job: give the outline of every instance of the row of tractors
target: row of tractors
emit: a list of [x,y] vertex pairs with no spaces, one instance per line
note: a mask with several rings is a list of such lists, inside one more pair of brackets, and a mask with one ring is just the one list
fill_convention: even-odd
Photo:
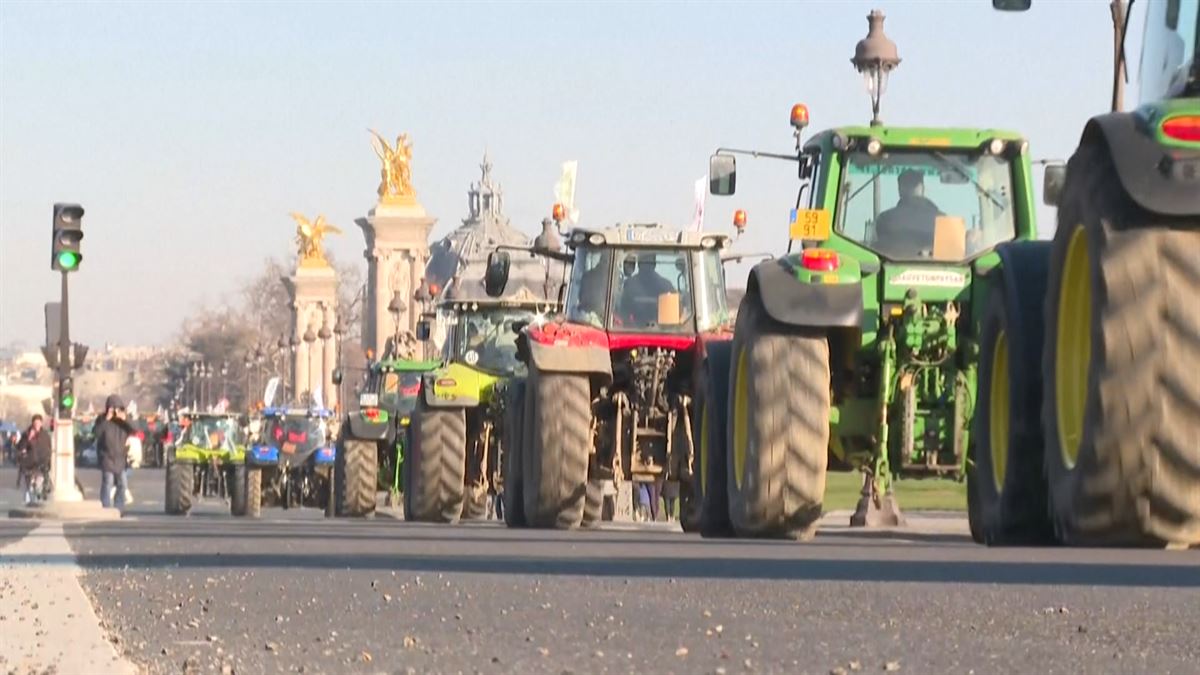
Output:
[[[325,506],[329,515],[369,516],[381,487],[400,500],[407,520],[451,523],[496,512],[510,527],[575,528],[628,516],[633,486],[652,484],[677,488],[683,529],[714,537],[809,538],[821,519],[828,470],[858,471],[863,487],[852,525],[894,525],[903,521],[893,485],[897,479],[966,480],[971,534],[981,543],[1200,545],[1200,380],[1191,375],[1200,358],[1200,60],[1193,57],[1200,27],[1196,12],[1170,17],[1163,2],[1148,9],[1144,54],[1184,54],[1170,74],[1142,72],[1141,108],[1091,118],[1069,163],[1047,165],[1041,199],[1059,209],[1053,241],[1039,241],[1030,144],[1018,133],[989,129],[844,126],[806,136],[808,110],[796,105],[790,117],[796,143],[792,153],[745,153],[794,161],[799,182],[785,252],[754,265],[736,313],[726,304],[726,263],[739,258],[727,234],[672,230],[648,223],[570,230],[563,245],[493,251],[484,278],[487,298],[443,302],[437,323],[448,327],[439,361],[382,360],[372,365],[356,411],[345,419],[327,474]],[[521,298],[505,292],[515,255],[562,263],[566,269],[558,298]],[[717,150],[710,163],[710,193],[734,194],[737,150]],[[993,0],[997,9],[1028,9],[1029,1]]]

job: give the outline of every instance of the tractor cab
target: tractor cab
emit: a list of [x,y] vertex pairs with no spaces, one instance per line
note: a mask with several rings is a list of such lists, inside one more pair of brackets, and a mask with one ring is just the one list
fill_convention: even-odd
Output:
[[[523,370],[524,366],[518,358],[516,339],[521,327],[543,324],[548,315],[556,309],[556,303],[535,297],[523,288],[517,295],[500,299],[451,300],[440,303],[433,318],[444,334],[441,346],[443,362],[464,364],[473,369],[499,377],[506,377]],[[421,329],[420,334],[428,333],[430,329]]]
[[328,464],[333,462],[335,454],[331,445],[328,420],[331,414],[328,410],[269,408],[262,412],[262,426],[258,443],[252,446],[247,458],[251,463],[263,463],[297,465],[314,455],[314,461],[319,464]]
[[565,306],[565,320],[618,334],[692,335],[710,330],[729,321],[729,313],[725,296],[721,252],[731,244],[727,235],[674,230],[651,224],[629,224],[601,231],[578,229],[571,233],[567,246],[574,253]]

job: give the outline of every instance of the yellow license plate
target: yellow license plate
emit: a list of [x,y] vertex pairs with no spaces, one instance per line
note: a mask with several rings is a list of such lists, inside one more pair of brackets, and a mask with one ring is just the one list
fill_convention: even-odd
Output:
[[796,219],[790,224],[790,239],[795,240],[823,241],[830,238],[831,232],[831,215],[828,210],[820,209],[797,210]]

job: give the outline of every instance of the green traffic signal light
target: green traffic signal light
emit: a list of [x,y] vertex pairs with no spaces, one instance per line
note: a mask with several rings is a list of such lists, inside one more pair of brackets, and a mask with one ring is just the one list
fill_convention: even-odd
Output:
[[78,265],[80,257],[79,254],[73,251],[63,251],[59,253],[58,260],[60,268],[64,270],[72,270]]
[[62,397],[61,401],[61,405],[63,408],[70,409],[74,407],[75,400],[72,394],[67,394]]

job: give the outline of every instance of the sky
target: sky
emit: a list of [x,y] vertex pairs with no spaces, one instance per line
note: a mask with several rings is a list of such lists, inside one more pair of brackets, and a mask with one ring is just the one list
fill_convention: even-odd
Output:
[[[794,147],[787,115],[793,102],[809,105],[812,130],[869,121],[869,100],[849,60],[873,7],[886,11],[885,29],[903,60],[892,76],[880,115],[889,125],[1003,127],[1026,134],[1035,158],[1067,158],[1086,119],[1109,107],[1112,35],[1106,0],[1038,0],[1028,13],[996,13],[987,0],[595,3],[322,3],[33,3],[0,1],[0,345],[43,341],[43,303],[58,299],[58,277],[49,268],[51,213],[54,202],[78,202],[85,207],[82,266],[72,277],[72,337],[85,344],[170,344],[191,312],[227,303],[268,257],[284,258],[294,249],[292,211],[323,215],[345,233],[325,239],[336,258],[365,266],[362,232],[352,223],[375,205],[380,170],[366,130],[374,127],[390,139],[405,131],[413,141],[413,181],[420,201],[437,220],[435,238],[460,224],[467,212],[467,191],[487,150],[512,223],[533,236],[552,205],[562,161],[579,161],[576,199],[583,225],[603,227],[623,220],[688,225],[693,211],[693,187],[718,145],[788,152]],[[706,228],[728,232],[735,208],[749,212],[749,228],[736,247],[774,253],[786,247],[788,209],[796,194],[794,164],[747,157],[739,162],[738,195],[707,198]],[[1130,59],[1136,69],[1140,10],[1131,25]],[[1040,227],[1044,238],[1053,231],[1053,210],[1042,209]],[[731,286],[745,276],[741,269],[730,271]]]

